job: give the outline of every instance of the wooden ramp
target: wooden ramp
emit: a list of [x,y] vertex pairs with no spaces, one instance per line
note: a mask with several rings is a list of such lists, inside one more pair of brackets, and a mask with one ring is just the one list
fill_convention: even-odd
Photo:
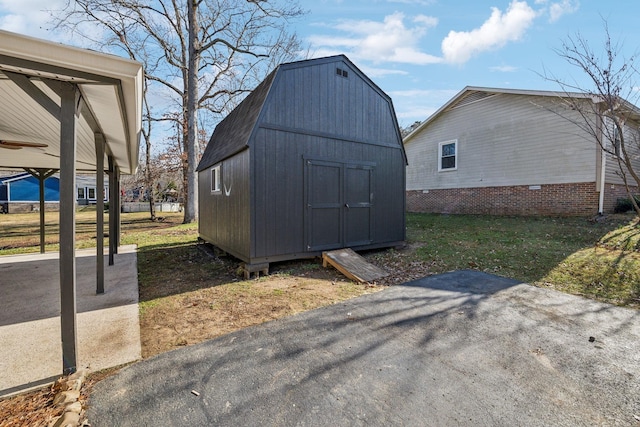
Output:
[[367,261],[362,257],[349,248],[346,248],[327,252],[323,252],[322,256],[323,260],[323,266],[326,267],[330,264],[347,277],[353,280],[364,283],[372,283],[376,280],[388,275],[388,273]]

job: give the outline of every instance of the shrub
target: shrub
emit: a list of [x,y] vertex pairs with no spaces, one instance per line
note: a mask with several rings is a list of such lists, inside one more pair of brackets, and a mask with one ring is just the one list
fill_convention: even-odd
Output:
[[[618,198],[616,204],[614,208],[614,212],[617,213],[622,213],[627,212],[633,209],[633,206],[630,198]],[[634,196],[636,203],[640,204],[640,196]]]

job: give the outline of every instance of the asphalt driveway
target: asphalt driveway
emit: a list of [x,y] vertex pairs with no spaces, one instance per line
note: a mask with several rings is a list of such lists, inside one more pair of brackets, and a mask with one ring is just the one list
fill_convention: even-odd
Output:
[[458,426],[549,426],[640,425],[640,313],[478,272],[460,271],[429,277],[331,306],[242,330],[204,343],[163,354],[135,364],[96,385],[89,402],[88,418],[92,426]]

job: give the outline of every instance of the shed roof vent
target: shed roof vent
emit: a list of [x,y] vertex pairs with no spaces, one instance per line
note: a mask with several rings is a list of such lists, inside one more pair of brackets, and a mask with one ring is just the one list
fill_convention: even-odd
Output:
[[490,92],[482,91],[474,91],[476,92],[471,92],[465,96],[457,102],[449,107],[449,109],[452,109],[463,106],[495,96],[495,94]]
[[343,77],[348,78],[348,71],[340,68],[336,68],[336,74]]

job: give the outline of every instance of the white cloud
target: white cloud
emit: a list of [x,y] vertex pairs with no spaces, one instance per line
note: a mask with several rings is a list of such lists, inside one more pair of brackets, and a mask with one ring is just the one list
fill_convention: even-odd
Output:
[[446,62],[457,64],[464,63],[474,56],[484,51],[501,47],[511,41],[516,41],[522,38],[527,29],[531,26],[538,14],[524,1],[513,0],[505,13],[496,8],[492,8],[491,17],[483,23],[481,27],[468,32],[450,31],[442,42],[442,51]]
[[449,98],[456,94],[456,92],[449,90],[410,89],[408,90],[398,90],[389,92],[389,95],[395,97],[420,98],[432,98],[436,97],[440,99]]
[[518,68],[513,66],[501,65],[503,66],[495,66],[488,68],[492,71],[505,72],[514,72],[518,70]]
[[580,5],[579,0],[563,0],[559,1],[547,0],[535,0],[535,4],[541,5],[545,6],[540,10],[541,14],[549,13],[549,22],[555,22],[560,19],[563,15],[570,14],[575,12],[579,9]]
[[410,74],[404,70],[381,68],[362,66],[358,65],[359,68],[368,76],[372,78],[378,78],[387,76],[392,75],[402,75],[404,76]]
[[426,28],[436,27],[438,23],[438,18],[420,14],[413,18],[413,22],[417,23],[424,24]]
[[396,116],[399,122],[400,127],[405,127],[412,124],[416,121],[423,121],[435,113],[439,108],[439,106],[429,105],[423,106],[414,106],[406,109],[402,111],[396,112]]
[[41,38],[50,38],[50,34],[46,29],[50,20],[50,11],[62,8],[65,4],[65,0],[23,0],[19,1],[13,0],[0,0],[0,28],[5,30]]
[[414,64],[426,64],[442,62],[441,58],[422,52],[418,46],[418,42],[426,33],[428,29],[437,25],[437,19],[423,15],[419,15],[413,18],[414,27],[409,28],[404,25],[405,15],[397,12],[385,17],[382,22],[369,20],[341,20],[330,28],[344,32],[348,36],[313,36],[309,38],[313,51],[318,52],[343,49],[348,55],[358,59],[376,62],[392,62]]
[[[417,65],[423,65],[440,63],[461,64],[486,51],[502,48],[507,44],[521,40],[532,26],[535,20],[541,17],[547,17],[551,23],[566,14],[575,12],[579,7],[579,0],[512,0],[505,10],[493,7],[487,20],[471,31],[450,31],[441,43],[442,57],[424,51],[420,43],[429,30],[439,25],[439,18],[421,14],[410,17],[399,11],[386,16],[382,21],[346,19],[327,24],[315,24],[319,27],[333,32],[310,37],[309,41],[315,56],[344,53],[352,58],[375,63],[390,62]],[[490,68],[494,71],[511,72],[517,68],[504,66]],[[412,4],[421,3],[421,0],[388,0],[386,1]],[[425,0],[427,4],[432,0]]]
[[311,36],[308,40],[315,46],[323,46],[319,49],[325,49],[328,47],[343,47],[352,48],[356,47],[361,43],[357,40],[346,37],[319,36]]
[[4,30],[19,33],[24,33],[24,29],[26,26],[26,21],[23,16],[12,14],[8,14],[10,15],[5,15],[0,17],[0,28]]
[[388,0],[389,3],[392,3],[407,4],[411,5],[416,4],[414,5],[428,6],[433,4],[437,1],[435,0]]
[[563,0],[562,2],[556,3],[552,3],[549,8],[550,22],[554,22],[561,18],[563,15],[573,13],[577,11],[579,7],[579,2],[570,0]]
[[423,89],[409,89],[405,90],[390,91],[388,94],[394,101],[396,108],[396,113],[401,127],[405,127],[417,121],[422,121],[430,116],[454,96],[458,93],[458,90],[440,89],[427,90]]

